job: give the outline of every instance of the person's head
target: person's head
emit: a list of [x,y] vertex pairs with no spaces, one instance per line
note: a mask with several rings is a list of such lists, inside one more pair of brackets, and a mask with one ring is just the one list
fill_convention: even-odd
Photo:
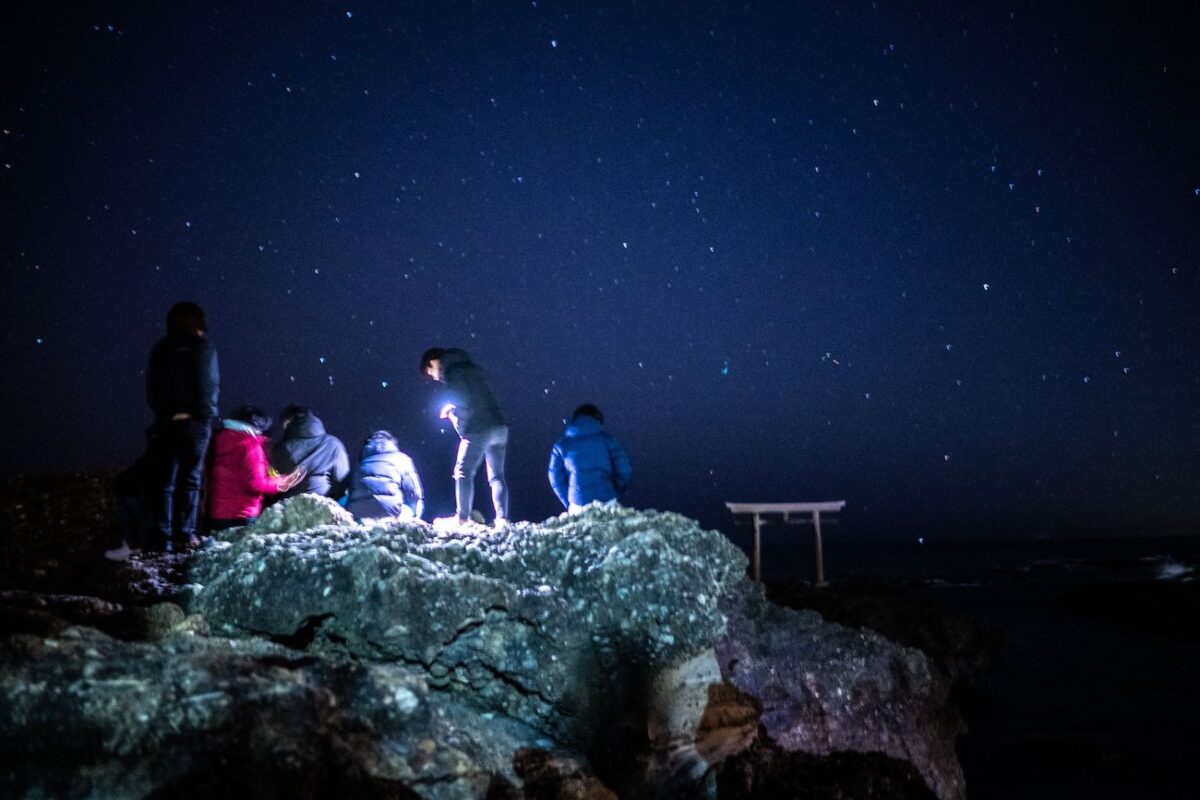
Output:
[[420,373],[435,381],[441,381],[443,377],[441,358],[446,353],[445,348],[433,347],[425,351],[421,356],[419,369]]
[[361,457],[364,458],[375,454],[389,452],[398,451],[398,441],[395,436],[386,430],[378,430],[365,437],[361,451]]
[[265,436],[271,430],[272,420],[263,410],[255,406],[246,404],[237,407],[230,415],[230,419],[250,425]]
[[205,335],[207,328],[206,318],[202,309],[193,302],[182,301],[176,303],[169,309],[166,319],[166,327],[169,334],[180,335]]
[[286,430],[291,423],[299,417],[308,415],[312,412],[309,408],[296,403],[292,403],[285,407],[281,413],[279,418],[283,429]]
[[602,412],[594,404],[586,403],[576,408],[572,415],[572,420],[583,416],[592,418],[599,422],[603,423],[604,419]]

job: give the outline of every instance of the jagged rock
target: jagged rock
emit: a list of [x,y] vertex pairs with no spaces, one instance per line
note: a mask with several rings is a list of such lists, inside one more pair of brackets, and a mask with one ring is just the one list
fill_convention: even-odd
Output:
[[558,756],[539,748],[522,748],[514,754],[514,769],[523,782],[524,797],[528,800],[618,800],[618,796],[587,771],[575,760]]
[[724,630],[725,619],[717,607],[718,597],[743,576],[746,557],[719,533],[703,530],[684,516],[599,507],[580,516],[555,518],[542,525],[516,524],[502,531],[438,532],[426,524],[397,522],[371,526],[321,524],[302,532],[275,533],[276,520],[260,521],[196,554],[193,570],[194,587],[189,607],[224,633],[287,636],[319,619],[319,642],[368,658],[399,661],[424,669],[433,685],[465,693],[482,709],[503,713],[539,728],[552,738],[573,744],[591,734],[595,718],[613,705],[614,695],[636,685],[640,694],[658,670],[708,647]]
[[[423,523],[354,524],[339,507],[319,498],[302,496],[269,509],[256,524],[223,533],[192,556],[182,610],[165,603],[145,609],[76,598],[0,602],[20,632],[0,644],[0,707],[15,711],[0,723],[0,786],[18,794],[142,796],[305,795],[484,798],[722,797],[869,797],[960,799],[964,790],[952,747],[959,720],[946,706],[946,678],[917,650],[825,621],[819,614],[776,608],[744,577],[746,558],[723,537],[677,515],[607,507],[499,531],[438,532]],[[77,624],[95,625],[137,643],[115,640]]]
[[941,800],[965,797],[965,783],[954,749],[955,737],[964,730],[961,719],[948,703],[949,684],[920,650],[902,647],[869,630],[854,630],[828,623],[817,612],[786,609],[767,602],[758,588],[746,586],[726,596],[723,607],[730,618],[729,633],[716,644],[717,657],[725,680],[762,702],[762,727],[774,751],[828,755],[839,753],[876,753],[901,762],[908,762]]
[[91,596],[71,595],[50,595],[18,590],[0,591],[0,630],[14,633],[21,632],[48,636],[57,635],[70,626],[86,626],[96,628],[118,638],[134,640],[156,640],[181,631],[207,632],[207,623],[200,617],[185,614],[182,608],[173,603],[163,602],[147,606],[126,606]]
[[[607,507],[501,531],[439,532],[420,522],[357,526],[334,520],[337,512],[307,500],[303,515],[282,506],[274,517],[241,530],[196,554],[190,607],[225,634],[291,636],[306,632],[314,649],[406,664],[426,675],[431,686],[456,693],[477,709],[526,723],[557,744],[582,753],[617,791],[668,794],[700,790],[714,781],[714,766],[757,741],[759,719],[746,714],[758,702],[764,734],[779,751],[824,756],[841,751],[872,753],[910,763],[942,800],[963,797],[963,781],[953,750],[958,718],[944,712],[946,689],[923,654],[870,633],[829,624],[817,614],[777,609],[744,579],[745,557],[723,537],[677,515]],[[308,528],[287,532],[277,520],[290,515]],[[633,757],[639,761],[639,774],[617,774]],[[725,709],[709,711],[715,696]],[[715,683],[733,691],[709,692]]]
[[453,799],[483,797],[490,786],[515,780],[509,758],[531,733],[502,725],[480,727],[476,716],[445,705],[443,696],[431,696],[423,680],[398,666],[312,657],[256,639],[223,640],[177,634],[154,644],[124,642],[88,628],[69,628],[57,637],[10,636],[0,646],[0,793],[17,790],[26,796],[92,796],[109,798],[249,796],[262,797],[329,796]]
[[[351,526],[355,524],[354,517],[335,501],[317,494],[301,494],[280,503],[275,503],[265,508],[252,526],[255,531],[262,533],[301,532],[324,526],[336,525]],[[225,540],[240,538],[244,528],[236,528],[218,533],[217,537]]]

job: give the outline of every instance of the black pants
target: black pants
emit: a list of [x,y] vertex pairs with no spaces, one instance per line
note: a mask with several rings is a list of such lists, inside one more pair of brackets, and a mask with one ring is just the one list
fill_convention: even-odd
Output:
[[167,542],[176,536],[184,540],[195,535],[199,507],[202,476],[206,452],[212,432],[209,420],[184,420],[160,422],[151,450],[151,466],[153,483],[154,521],[158,536]]

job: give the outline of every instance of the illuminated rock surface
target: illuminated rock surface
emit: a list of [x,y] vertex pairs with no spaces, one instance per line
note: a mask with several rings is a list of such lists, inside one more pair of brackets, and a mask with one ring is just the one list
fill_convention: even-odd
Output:
[[[106,606],[68,620],[143,641],[118,641],[92,629],[22,618],[26,636],[10,636],[3,645],[0,701],[20,712],[0,723],[0,745],[22,755],[3,769],[16,787],[68,794],[87,786],[107,796],[135,796],[204,783],[209,789],[286,796],[310,785],[362,795],[444,797],[670,796],[779,797],[811,785],[814,797],[866,796],[962,798],[964,791],[952,744],[960,726],[925,655],[870,633],[828,623],[818,614],[773,607],[745,577],[746,557],[723,536],[675,514],[599,508],[534,524],[446,533],[419,523],[356,525],[335,505],[307,495],[270,508],[254,526],[227,532],[194,555],[183,600],[188,613],[159,609],[147,623]],[[257,784],[237,783],[228,771],[210,769],[224,762],[266,775]],[[73,741],[65,753],[54,747],[58,729]],[[75,778],[51,767],[66,757]]]

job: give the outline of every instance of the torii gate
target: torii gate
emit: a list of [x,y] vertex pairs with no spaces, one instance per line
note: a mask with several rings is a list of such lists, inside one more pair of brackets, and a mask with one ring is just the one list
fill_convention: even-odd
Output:
[[810,514],[815,533],[816,579],[816,586],[825,586],[821,529],[821,513],[839,513],[845,506],[845,500],[839,501],[782,503],[746,503],[726,502],[725,504],[732,514],[753,514],[754,534],[753,576],[756,581],[761,580],[761,529],[763,515],[774,514],[782,514],[783,522],[787,524],[805,524],[807,519],[794,520],[789,518],[792,514]]

